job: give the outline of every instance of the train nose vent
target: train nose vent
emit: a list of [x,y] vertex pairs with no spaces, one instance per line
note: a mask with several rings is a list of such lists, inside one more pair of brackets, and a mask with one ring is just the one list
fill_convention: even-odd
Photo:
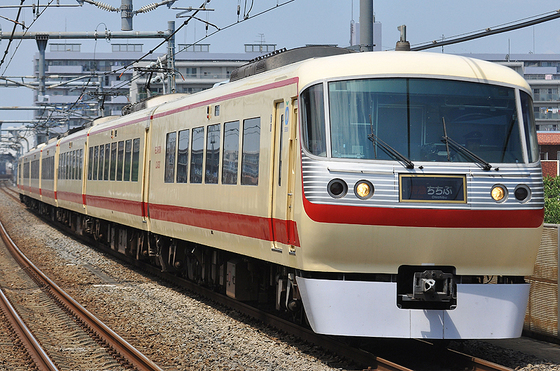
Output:
[[454,273],[454,267],[431,267],[431,269],[424,269],[427,267],[400,266],[399,270],[397,284],[397,305],[402,309],[434,309],[443,310],[454,309],[456,306],[456,281]]

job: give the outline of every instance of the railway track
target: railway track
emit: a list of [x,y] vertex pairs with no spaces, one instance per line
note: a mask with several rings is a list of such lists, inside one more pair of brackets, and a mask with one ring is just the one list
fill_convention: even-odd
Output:
[[[19,299],[15,289],[11,288],[12,293],[11,300],[19,303],[18,308],[10,303],[7,297],[2,293],[2,309],[12,325],[14,332],[39,370],[76,369],[96,369],[106,369],[109,365],[112,369],[120,364],[124,368],[134,368],[141,371],[162,371],[159,367],[96,318],[47,277],[31,262],[24,256],[8,235],[0,222],[0,234],[7,249],[12,255],[14,259],[29,276],[36,286],[32,287],[29,279],[21,281],[20,286],[26,288],[18,291],[31,292],[36,300],[30,303],[31,310],[21,302],[29,302],[29,295]],[[47,339],[39,321],[33,321],[33,315],[41,321],[48,322],[48,327],[60,328],[66,338],[62,340],[55,337],[61,333],[53,331],[46,333],[54,339]],[[82,352],[93,353],[88,355],[61,356],[60,348],[70,349],[66,344],[74,342],[80,343],[79,347],[74,346],[73,351],[79,348]],[[34,328],[43,338],[33,336],[18,311],[29,313],[33,312],[32,316],[27,316],[25,321],[33,323]],[[90,335],[77,334],[77,327],[80,327]],[[102,348],[111,355],[104,357],[98,354]],[[57,304],[47,303],[46,295]],[[2,259],[2,265],[9,264],[9,259]],[[2,266],[4,269],[15,271],[13,267]],[[67,315],[60,314],[60,307]],[[19,285],[13,281],[11,287]],[[91,336],[89,344],[85,338]],[[40,309],[45,311],[37,314]],[[42,343],[47,343],[44,349]],[[111,365],[111,358],[115,364]]]
[[[332,337],[318,335],[306,329],[235,300],[218,294],[213,291],[166,273],[162,273],[159,269],[153,267],[128,258],[110,249],[106,249],[103,245],[97,245],[96,247],[125,261],[140,268],[144,271],[170,282],[177,286],[198,294],[215,302],[237,311],[306,341],[314,344],[352,361],[364,369],[381,370],[431,370],[435,363],[449,365],[455,365],[445,369],[454,370],[510,370],[510,369],[470,356],[422,342],[414,346],[415,351],[402,350],[402,342],[395,345],[400,348],[395,355],[387,352],[378,353],[376,346],[359,348],[351,346]],[[402,354],[411,353],[404,363]],[[89,240],[85,240],[89,245],[93,243]]]

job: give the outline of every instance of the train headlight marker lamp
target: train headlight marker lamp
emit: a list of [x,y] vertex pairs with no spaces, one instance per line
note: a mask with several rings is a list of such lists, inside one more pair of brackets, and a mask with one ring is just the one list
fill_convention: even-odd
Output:
[[531,197],[531,192],[527,185],[518,185],[515,190],[514,193],[516,199],[521,202],[527,202]]
[[360,199],[366,199],[370,198],[373,194],[374,192],[374,188],[372,184],[368,181],[364,180],[360,180],[362,181],[357,182],[354,188],[355,195]]
[[330,196],[334,198],[341,198],[345,196],[347,194],[348,188],[347,183],[340,179],[333,179],[328,183],[327,188],[327,190]]
[[494,201],[499,202],[504,202],[507,198],[507,189],[505,186],[497,184],[498,185],[494,185],[491,191],[491,196]]

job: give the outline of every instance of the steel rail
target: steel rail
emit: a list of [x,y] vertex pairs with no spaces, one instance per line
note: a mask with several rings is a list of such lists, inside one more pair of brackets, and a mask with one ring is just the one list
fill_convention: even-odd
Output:
[[20,265],[29,271],[33,279],[38,281],[39,285],[47,287],[51,294],[81,322],[94,333],[101,338],[114,350],[139,371],[163,371],[158,366],[113,331],[94,316],[65,292],[57,285],[39,270],[19,249],[7,233],[2,223],[0,221],[0,233],[3,240],[7,247],[12,253]]
[[23,346],[39,371],[58,371],[58,369],[38,341],[33,335],[1,289],[0,290],[0,308],[7,318],[11,325],[11,326],[17,337],[21,341]]

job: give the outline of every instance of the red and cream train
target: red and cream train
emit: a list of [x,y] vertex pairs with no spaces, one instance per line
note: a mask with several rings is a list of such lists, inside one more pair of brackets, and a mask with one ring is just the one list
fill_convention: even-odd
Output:
[[316,47],[296,49],[258,60],[234,72],[229,82],[196,94],[159,97],[123,116],[98,119],[89,127],[37,146],[18,161],[18,185],[23,203],[122,252],[221,291],[240,300],[266,302],[281,310],[305,315],[314,332],[353,336],[452,339],[518,337],[521,332],[530,286],[523,279],[532,273],[543,225],[543,189],[530,86],[510,68],[466,57],[416,52],[347,53],[342,50]]

